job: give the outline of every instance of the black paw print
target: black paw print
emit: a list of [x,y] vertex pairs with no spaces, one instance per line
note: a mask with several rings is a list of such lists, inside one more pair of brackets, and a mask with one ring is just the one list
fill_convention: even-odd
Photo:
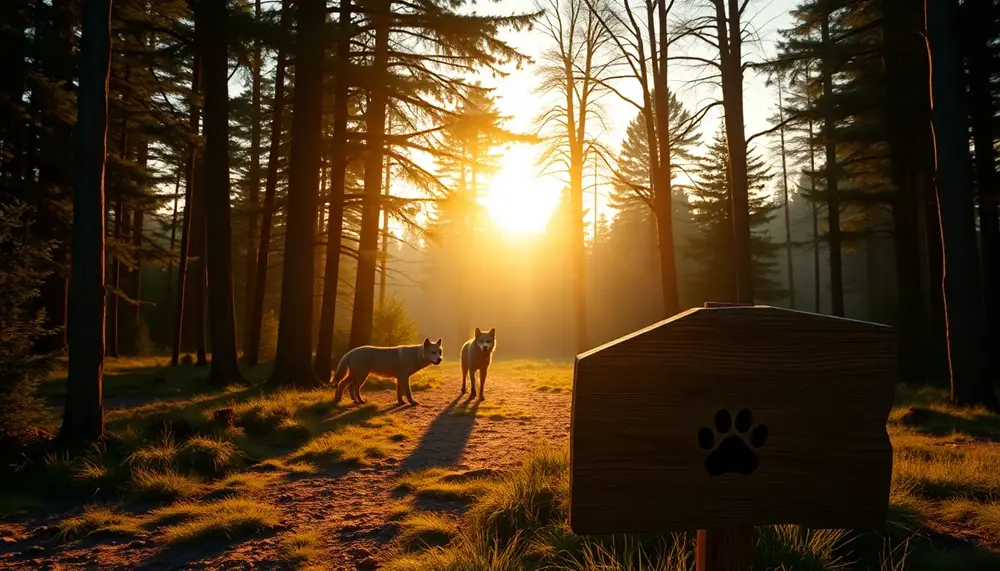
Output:
[[758,425],[751,430],[753,423],[753,416],[750,410],[742,408],[736,416],[735,423],[736,433],[725,436],[719,444],[718,438],[730,432],[733,424],[731,414],[726,410],[720,410],[715,414],[714,430],[705,426],[698,431],[698,443],[703,450],[711,452],[705,462],[705,468],[710,475],[715,476],[727,473],[736,473],[747,475],[755,472],[760,462],[756,450],[765,444],[769,433],[766,426]]

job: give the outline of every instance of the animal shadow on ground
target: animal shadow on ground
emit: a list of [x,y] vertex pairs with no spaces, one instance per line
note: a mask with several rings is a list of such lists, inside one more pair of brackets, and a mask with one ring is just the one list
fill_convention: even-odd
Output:
[[214,538],[207,538],[201,541],[189,542],[167,547],[158,552],[155,556],[147,559],[136,568],[145,571],[160,571],[168,569],[184,569],[189,567],[193,562],[216,557],[230,550],[238,549],[240,545],[249,541],[273,537],[277,534],[272,531],[262,531],[235,542],[226,541],[224,537]]
[[[452,466],[460,460],[467,445],[476,422],[474,411],[478,406],[478,402],[470,404],[467,400],[459,406],[460,397],[455,397],[432,421],[415,449],[400,465],[400,473],[438,466]],[[474,414],[464,415],[453,415],[452,411],[460,406],[467,407]]]

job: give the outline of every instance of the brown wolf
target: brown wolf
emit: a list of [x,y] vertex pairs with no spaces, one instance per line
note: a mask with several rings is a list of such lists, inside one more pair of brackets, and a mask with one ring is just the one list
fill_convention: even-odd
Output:
[[484,386],[493,352],[496,346],[496,333],[495,328],[484,334],[480,329],[476,328],[474,337],[465,343],[462,348],[461,355],[462,378],[463,382],[461,394],[466,393],[466,376],[467,374],[471,385],[471,398],[477,397],[475,371],[479,371],[479,399],[484,401]]
[[412,405],[420,404],[413,398],[409,382],[410,376],[430,365],[439,365],[442,361],[442,339],[432,342],[426,337],[422,344],[392,347],[361,346],[349,351],[343,356],[331,378],[330,382],[337,385],[334,402],[339,403],[345,388],[349,385],[349,394],[356,405],[366,403],[361,397],[361,389],[370,374],[383,377],[391,377],[397,379],[397,404],[404,404],[403,397]]

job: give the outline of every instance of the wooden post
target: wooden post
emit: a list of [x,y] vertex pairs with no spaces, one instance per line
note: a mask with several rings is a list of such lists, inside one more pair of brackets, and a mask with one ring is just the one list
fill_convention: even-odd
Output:
[[[753,559],[753,536],[754,528],[750,526],[721,528],[709,530],[698,530],[696,538],[696,571],[750,571]],[[707,308],[752,306],[752,304],[723,302],[705,302],[703,307]]]
[[697,531],[696,545],[696,571],[750,571],[753,559],[753,536],[754,528],[749,526]]

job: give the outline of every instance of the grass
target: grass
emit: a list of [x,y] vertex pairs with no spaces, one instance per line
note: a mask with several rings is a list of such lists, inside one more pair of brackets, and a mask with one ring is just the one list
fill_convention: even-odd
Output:
[[534,416],[530,413],[523,410],[504,406],[505,401],[501,399],[497,402],[490,401],[476,402],[465,401],[451,410],[450,414],[458,416],[473,416],[479,418],[485,418],[492,421],[519,420],[528,420]]
[[57,525],[59,536],[65,539],[74,539],[100,533],[105,533],[115,535],[141,535],[143,531],[143,519],[133,515],[123,513],[111,508],[102,506],[86,506],[81,514],[65,519]]
[[[845,530],[809,530],[793,526],[769,526],[756,528],[754,569],[834,571],[863,568],[891,571],[928,571],[932,569],[959,569],[975,571],[1000,568],[1000,417],[983,410],[953,410],[942,404],[946,396],[935,389],[901,387],[888,426],[895,453],[889,520],[879,529],[858,533]],[[546,448],[534,451],[521,466],[504,473],[463,480],[459,473],[438,468],[409,474],[399,480],[397,489],[407,495],[397,512],[402,530],[409,521],[415,538],[425,529],[453,530],[447,544],[432,545],[404,535],[385,570],[529,569],[690,570],[694,566],[693,539],[682,534],[598,537],[575,536],[568,529],[569,461],[567,449]],[[459,501],[470,505],[459,520],[419,508],[418,498]],[[524,372],[532,367],[517,365]]]
[[302,460],[326,464],[347,464],[366,465],[386,457],[404,441],[412,437],[412,428],[394,416],[380,416],[324,434],[310,441],[290,457],[294,460]]
[[278,550],[280,559],[285,562],[297,567],[303,567],[319,558],[321,552],[319,547],[320,541],[320,534],[314,530],[302,530],[285,534],[279,539]]
[[228,498],[214,502],[199,504],[182,504],[162,509],[154,513],[154,517],[161,521],[179,519],[178,523],[166,527],[163,531],[163,541],[168,544],[198,542],[210,539],[230,539],[247,536],[262,530],[276,527],[279,522],[279,514],[277,508],[259,498]]
[[399,544],[406,550],[416,550],[444,546],[448,544],[456,534],[458,529],[456,522],[447,516],[430,513],[421,512],[411,514],[402,519],[400,526]]
[[506,361],[496,361],[491,365],[489,375],[494,376],[500,376],[527,384],[536,390],[544,392],[572,392],[573,364],[564,362],[516,360]]

